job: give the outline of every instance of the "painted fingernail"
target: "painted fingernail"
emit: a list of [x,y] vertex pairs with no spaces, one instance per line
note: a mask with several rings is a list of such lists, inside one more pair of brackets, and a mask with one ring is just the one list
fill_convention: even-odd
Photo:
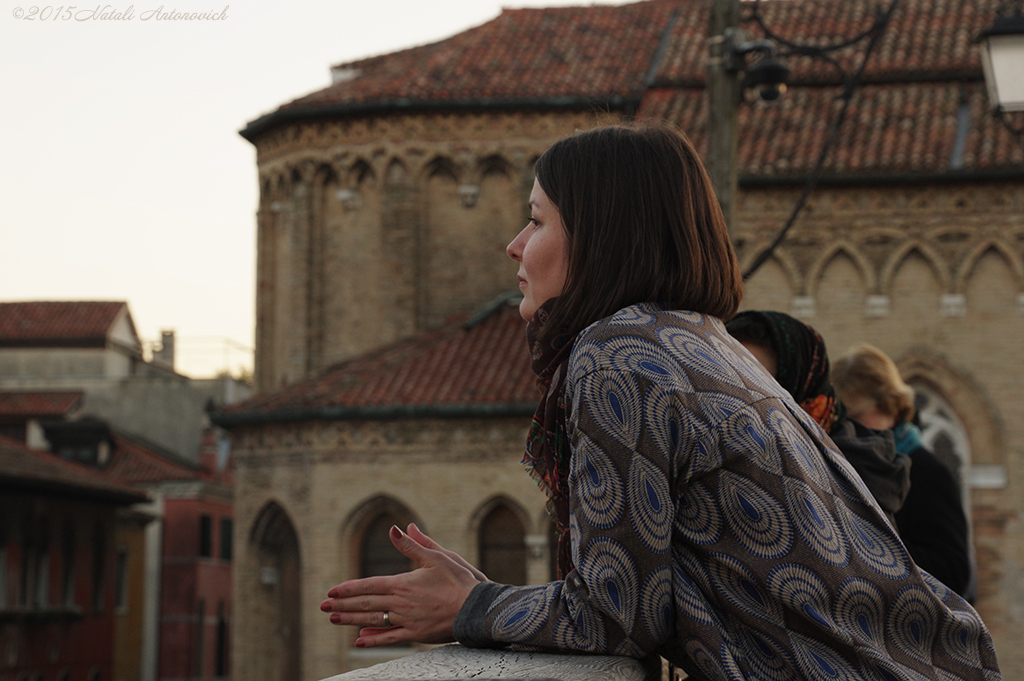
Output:
[[341,617],[339,613],[332,613],[329,618],[332,624],[340,624],[341,622]]
[[326,600],[321,604],[320,609],[324,612],[330,612],[331,610],[331,604],[329,600]]
[[390,531],[391,536],[396,539],[400,538],[405,535],[402,531],[397,525],[393,525]]
[[367,646],[366,645],[362,638],[360,638],[356,640],[355,645],[357,648],[364,648]]

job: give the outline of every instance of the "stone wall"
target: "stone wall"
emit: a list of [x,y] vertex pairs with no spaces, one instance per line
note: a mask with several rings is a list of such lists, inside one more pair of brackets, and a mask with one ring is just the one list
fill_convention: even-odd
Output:
[[[254,427],[237,434],[234,447],[237,493],[235,501],[236,539],[234,595],[242,610],[235,616],[233,674],[241,678],[277,681],[283,677],[267,669],[265,650],[278,649],[284,634],[264,624],[280,620],[275,599],[258,598],[270,585],[261,584],[260,546],[264,533],[260,517],[270,505],[282,508],[296,535],[301,584],[299,591],[302,658],[301,679],[311,681],[406,654],[410,649],[365,652],[353,649],[355,629],[331,626],[318,607],[331,586],[358,575],[356,548],[367,522],[383,509],[416,524],[441,544],[477,562],[477,528],[485,512],[500,502],[515,512],[527,533],[527,543],[535,548],[528,558],[528,578],[535,583],[547,581],[549,560],[547,545],[549,522],[542,494],[519,464],[529,422],[522,418],[388,421],[316,422]],[[242,604],[256,602],[256,611]]]
[[255,378],[258,391],[264,392],[299,379],[332,364],[437,325],[454,313],[470,312],[515,286],[515,268],[504,253],[505,246],[525,225],[533,162],[551,143],[574,131],[617,120],[614,116],[583,112],[551,113],[445,113],[383,116],[315,123],[299,123],[270,132],[257,140],[261,196],[258,214],[257,323]]

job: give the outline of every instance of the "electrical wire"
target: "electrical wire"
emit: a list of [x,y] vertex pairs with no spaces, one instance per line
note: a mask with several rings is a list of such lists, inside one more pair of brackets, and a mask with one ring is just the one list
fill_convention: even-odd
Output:
[[[742,275],[744,281],[754,274],[772,255],[796,220],[821,177],[824,164],[841,127],[846,118],[850,103],[862,77],[871,55],[890,20],[900,0],[891,0],[888,9],[877,17],[871,29],[860,36],[858,40],[869,34],[870,39],[858,70],[845,84],[843,92],[838,98],[845,100],[835,119],[820,153],[789,218],[766,250],[762,252]],[[775,37],[789,48],[799,47]],[[755,12],[759,24],[766,32],[773,36],[760,21]],[[848,46],[850,41],[845,41],[839,46]],[[839,49],[837,48],[819,48],[823,49]]]

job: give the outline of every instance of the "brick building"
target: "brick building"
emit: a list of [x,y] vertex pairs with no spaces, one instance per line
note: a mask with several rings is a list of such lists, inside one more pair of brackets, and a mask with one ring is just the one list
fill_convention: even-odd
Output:
[[[48,301],[0,303],[0,434],[56,462],[66,461],[117,486],[133,490],[145,501],[121,513],[117,536],[109,540],[128,569],[124,583],[126,604],[118,607],[115,623],[117,647],[113,668],[103,672],[102,681],[139,681],[226,678],[230,672],[231,570],[233,482],[228,438],[210,425],[206,410],[246,391],[231,378],[197,381],[175,372],[172,345],[165,334],[163,349],[147,362],[125,302]],[[40,681],[94,681],[80,673],[67,678],[45,677]],[[75,645],[93,640],[75,629]]]
[[[543,501],[518,463],[533,401],[524,346],[517,360],[497,336],[522,344],[521,325],[499,307],[467,330],[459,324],[514,284],[503,247],[525,223],[532,161],[552,143],[577,129],[646,115],[675,122],[705,149],[707,2],[651,0],[622,6],[506,10],[488,23],[437,43],[336,66],[332,84],[250,123],[242,133],[256,147],[259,176],[256,381],[262,394],[219,417],[233,429],[238,489],[235,598],[260,593],[257,613],[277,613],[288,626],[272,631],[259,616],[235,630],[235,671],[253,679],[320,678],[403,651],[355,651],[349,633],[327,626],[316,607],[329,587],[346,578],[382,570],[392,561],[374,537],[392,521],[414,519],[447,546],[481,562],[498,549],[481,542],[480,527],[499,522],[519,543],[512,550],[528,580],[544,579],[548,550]],[[744,309],[780,309],[805,319],[821,332],[835,355],[857,342],[871,342],[892,355],[918,394],[927,443],[956,464],[963,482],[979,575],[978,610],[990,627],[1007,677],[1024,674],[1024,653],[1016,643],[1024,626],[1024,532],[1018,512],[1024,502],[1024,479],[1017,474],[1024,456],[1024,400],[1018,387],[1024,364],[1024,146],[991,115],[973,38],[993,22],[996,0],[902,0],[869,60],[815,192],[785,240],[748,281]],[[790,90],[775,104],[749,100],[739,113],[740,188],[732,238],[744,270],[764,253],[791,211],[829,134],[845,85],[833,67],[808,57],[792,57]],[[795,0],[760,6],[766,24],[797,43],[838,43],[871,27],[876,9],[869,1]],[[866,54],[864,40],[835,55],[852,74]],[[284,640],[299,651],[286,660],[267,642]],[[747,22],[748,37],[762,37],[757,24]]]
[[145,493],[112,481],[87,466],[28,448],[16,441],[0,435],[0,650],[5,651],[0,676],[5,681],[29,679],[55,679],[59,681],[104,681],[139,678],[121,675],[125,667],[140,667],[140,648],[132,641],[132,631],[141,627],[142,595],[133,585],[140,584],[141,544],[146,517],[132,511],[130,507],[147,501]]

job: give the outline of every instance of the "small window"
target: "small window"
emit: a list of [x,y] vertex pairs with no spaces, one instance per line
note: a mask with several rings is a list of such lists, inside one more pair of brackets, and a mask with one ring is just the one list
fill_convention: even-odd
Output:
[[127,609],[128,593],[128,558],[126,549],[120,546],[117,551],[116,560],[115,585],[115,605],[119,612],[125,612]]
[[8,550],[5,542],[0,547],[0,609],[7,608],[8,574],[7,564],[8,560]]
[[36,563],[36,568],[34,592],[33,606],[38,609],[43,609],[49,605],[50,560],[49,551],[47,547],[42,547],[39,551]]
[[62,585],[61,602],[65,607],[73,607],[75,604],[75,553],[76,551],[73,531],[69,529],[66,533],[62,549],[63,577]]
[[200,517],[199,538],[199,557],[212,557],[212,517],[203,513]]
[[[93,611],[97,613],[103,612],[105,608],[106,570],[106,543],[103,535],[98,532],[93,543],[93,592],[92,596],[93,606]],[[98,671],[94,672],[98,675]]]
[[196,655],[195,661],[196,667],[194,677],[201,678],[206,677],[205,660],[206,624],[206,611],[204,598],[199,598],[197,605],[196,620],[198,623],[194,630],[194,636],[193,649]]
[[216,640],[215,665],[215,675],[220,678],[228,676],[228,664],[229,654],[228,643],[229,639],[228,624],[225,614],[226,611],[225,604],[222,600],[218,605]]
[[233,528],[233,523],[232,518],[222,517],[220,523],[220,556],[223,561],[232,561]]

